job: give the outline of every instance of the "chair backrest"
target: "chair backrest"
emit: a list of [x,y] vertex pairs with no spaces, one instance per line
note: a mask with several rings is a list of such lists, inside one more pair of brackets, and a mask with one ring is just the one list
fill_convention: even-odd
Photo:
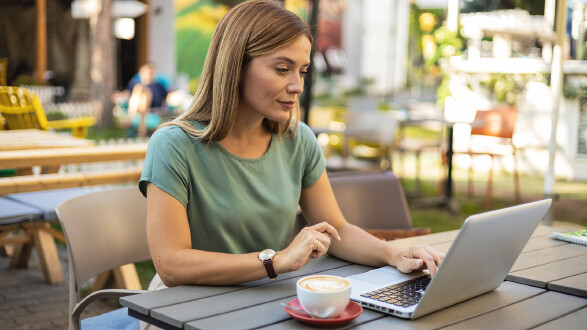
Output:
[[500,105],[498,107],[487,110],[479,110],[476,112],[474,122],[479,122],[479,125],[472,125],[471,131],[471,135],[479,135],[488,136],[511,139],[513,138],[514,128],[516,123],[518,110],[515,106]]
[[400,180],[391,171],[382,171],[366,172],[356,171],[354,172],[338,172],[329,173],[329,180],[340,208],[347,221],[364,229],[411,229],[413,224]]
[[66,238],[69,257],[70,271],[70,316],[73,308],[79,301],[79,291],[81,286],[91,278],[106,271],[129,263],[133,263],[151,259],[146,236],[146,200],[136,186],[102,190],[68,200],[57,206],[56,211]]
[[345,123],[348,131],[358,130],[359,134],[352,134],[361,139],[365,139],[380,143],[389,146],[393,144],[395,140],[395,135],[398,125],[397,115],[393,112],[389,111],[372,111],[370,112],[350,112],[345,115]]
[[35,128],[43,130],[48,130],[48,124],[47,119],[41,104],[38,98],[35,94],[24,88],[7,86],[0,86],[0,113],[4,119],[4,123],[5,129],[28,129]]

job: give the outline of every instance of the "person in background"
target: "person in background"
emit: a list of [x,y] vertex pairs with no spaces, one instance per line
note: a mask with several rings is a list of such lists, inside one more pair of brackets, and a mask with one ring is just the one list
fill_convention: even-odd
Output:
[[113,96],[113,102],[122,107],[127,107],[126,115],[121,120],[121,125],[129,130],[129,135],[133,135],[136,133],[139,137],[143,137],[147,136],[148,131],[153,130],[161,123],[161,118],[157,112],[163,107],[168,93],[168,89],[162,80],[157,77],[157,70],[154,64],[150,63],[146,63],[139,68],[138,73],[129,82],[126,89],[121,92],[115,92]]
[[[346,221],[339,208],[328,179],[323,154],[315,136],[309,127],[296,119],[305,76],[309,67],[313,38],[306,23],[275,0],[251,0],[235,6],[220,21],[213,35],[199,85],[190,107],[173,121],[164,124],[151,137],[138,189],[147,197],[147,235],[151,254],[157,273],[150,285],[150,290],[186,284],[227,285],[267,278],[275,279],[279,274],[298,270],[312,259],[329,253],[344,260],[372,266],[393,265],[403,272],[427,268],[433,276],[444,255],[427,245],[417,245],[406,248],[394,247]],[[296,232],[296,215],[298,204],[309,223],[307,227]]]

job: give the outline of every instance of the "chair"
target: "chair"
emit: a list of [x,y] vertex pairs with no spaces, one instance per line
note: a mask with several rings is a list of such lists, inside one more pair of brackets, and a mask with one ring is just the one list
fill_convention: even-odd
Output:
[[[405,156],[406,153],[414,153],[415,167],[414,172],[416,193],[420,194],[422,190],[421,177],[421,157],[424,152],[431,152],[439,154],[439,165],[444,168],[445,158],[443,146],[443,128],[434,127],[438,135],[433,139],[421,139],[405,136],[405,129],[409,126],[423,126],[426,121],[424,120],[420,122],[413,122],[407,121],[401,124],[398,130],[398,140],[395,149],[398,154],[398,158],[401,169],[401,177],[406,177]],[[442,127],[442,123],[437,123]],[[398,173],[396,169],[394,172]],[[445,169],[441,172],[444,173]]]
[[56,129],[71,129],[73,136],[82,138],[86,136],[88,127],[93,126],[96,122],[95,117],[85,117],[48,121],[42,106],[38,98],[35,94],[24,88],[5,86],[0,86],[0,114],[4,119],[4,129],[28,129],[35,128],[43,130]]
[[[513,140],[514,129],[516,124],[518,109],[513,106],[501,105],[489,110],[477,110],[473,123],[471,127],[471,137],[467,151],[455,151],[455,153],[468,154],[471,158],[471,163],[468,172],[468,192],[471,197],[474,193],[473,180],[473,157],[480,155],[487,155],[491,158],[491,162],[488,177],[485,199],[485,209],[490,210],[492,197],[494,157],[513,156],[513,170],[515,198],[517,204],[521,203],[521,198],[517,160],[517,150]],[[492,141],[488,146],[484,147],[479,143],[478,137],[490,138]]]
[[4,57],[3,57],[1,58],[0,59],[0,86],[6,85],[7,83],[7,72],[8,62],[8,58]]
[[378,238],[386,240],[427,234],[431,232],[430,228],[414,228],[402,187],[399,179],[391,171],[376,171],[370,172],[355,171],[351,172],[345,172],[329,173],[329,180],[341,211],[349,223],[359,226]]
[[342,157],[340,165],[333,160],[327,158],[327,169],[332,170],[372,170],[391,169],[392,159],[396,130],[398,125],[398,121],[396,113],[389,111],[374,111],[368,112],[350,112],[345,114],[345,127],[342,133],[342,137],[343,141],[341,154]]
[[80,287],[91,278],[122,265],[151,259],[148,247],[146,233],[146,201],[137,188],[134,186],[98,191],[71,199],[59,205],[56,209],[58,217],[66,238],[69,258],[70,290],[69,315],[69,329],[80,329],[80,316],[84,309],[92,303],[100,299],[109,298],[116,298],[143,292],[143,290],[106,289],[94,292],[80,301]]

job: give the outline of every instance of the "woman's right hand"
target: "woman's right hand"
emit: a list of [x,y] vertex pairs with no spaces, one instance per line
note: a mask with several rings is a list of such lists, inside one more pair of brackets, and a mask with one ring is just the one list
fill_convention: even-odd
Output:
[[295,237],[289,246],[284,250],[277,252],[276,256],[274,260],[276,271],[280,273],[298,270],[312,259],[320,257],[326,254],[330,246],[332,239],[339,240],[341,239],[336,229],[331,225],[326,222],[323,222],[315,225],[303,228]]

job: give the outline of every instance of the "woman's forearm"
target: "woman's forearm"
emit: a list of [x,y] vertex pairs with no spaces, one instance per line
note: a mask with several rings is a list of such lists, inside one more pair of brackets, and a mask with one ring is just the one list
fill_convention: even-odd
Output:
[[373,266],[395,265],[397,256],[399,249],[389,244],[382,240],[375,237],[358,227],[351,224],[348,223],[336,229],[341,237],[341,241],[332,243],[329,253],[339,258],[356,263]]
[[[187,249],[183,249],[172,252],[160,254],[165,257],[154,258],[155,267],[164,284],[170,287],[187,284],[202,285],[229,285],[262,279],[268,277],[267,272],[257,253],[239,254],[231,254],[210,252],[199,250]],[[283,261],[282,255],[279,251],[273,258],[274,271],[278,274],[289,271]]]

